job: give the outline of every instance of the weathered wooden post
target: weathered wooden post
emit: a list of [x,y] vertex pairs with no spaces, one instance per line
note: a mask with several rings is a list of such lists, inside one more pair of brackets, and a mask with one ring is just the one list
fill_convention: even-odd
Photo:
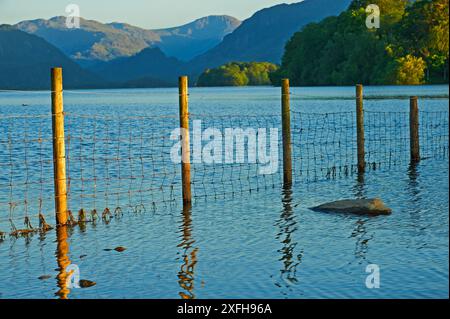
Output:
[[412,96],[414,97],[410,97],[410,146],[411,162],[416,162],[420,161],[420,155],[419,132],[419,119],[418,100],[417,96]]
[[191,203],[191,190],[190,167],[190,151],[189,128],[188,98],[188,76],[180,76],[179,79],[179,106],[180,126],[182,137],[182,161],[181,165],[182,171],[182,188],[183,204],[186,205]]
[[66,175],[65,150],[64,120],[63,105],[63,89],[62,68],[51,68],[51,89],[52,111],[52,123],[53,145],[54,180],[55,198],[55,207],[56,221],[57,225],[65,225],[68,219],[67,212],[67,198]]
[[282,115],[282,128],[283,150],[283,176],[284,186],[292,186],[292,155],[291,140],[290,105],[290,90],[289,79],[282,79],[281,96],[282,94],[282,107],[281,111]]
[[357,158],[358,172],[363,173],[365,170],[365,157],[364,140],[365,142],[364,135],[364,122],[363,99],[363,88],[362,84],[356,84],[356,112],[357,134]]

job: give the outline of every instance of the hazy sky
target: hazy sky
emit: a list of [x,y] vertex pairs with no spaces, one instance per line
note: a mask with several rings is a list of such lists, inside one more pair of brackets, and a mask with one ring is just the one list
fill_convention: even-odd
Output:
[[66,15],[65,7],[72,3],[79,5],[82,18],[93,19],[103,22],[125,22],[145,28],[160,28],[180,25],[204,16],[226,14],[244,20],[260,9],[282,3],[289,3],[300,2],[300,0],[178,0],[68,0],[0,0],[0,23],[13,24],[23,20],[42,18],[48,18],[60,15]]

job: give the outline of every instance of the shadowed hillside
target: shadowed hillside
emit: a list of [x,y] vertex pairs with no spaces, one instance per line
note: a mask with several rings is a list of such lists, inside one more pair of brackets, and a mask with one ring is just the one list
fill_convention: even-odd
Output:
[[[90,69],[92,71],[111,82],[121,84],[126,82],[137,83],[133,80],[141,80],[136,82],[142,86],[146,83],[151,87],[158,86],[159,81],[163,87],[169,84],[176,85],[178,76],[185,72],[186,64],[174,58],[169,58],[158,48],[146,48],[134,56],[125,58],[119,58],[107,63],[100,64]],[[151,79],[151,81],[144,81],[146,78]]]
[[98,77],[83,69],[78,65],[67,57],[58,49],[41,38],[36,36],[25,33],[10,26],[2,25],[0,28],[0,89],[50,89],[50,68],[57,66],[64,68],[64,84],[66,88],[74,88],[99,87],[104,85],[103,81]]

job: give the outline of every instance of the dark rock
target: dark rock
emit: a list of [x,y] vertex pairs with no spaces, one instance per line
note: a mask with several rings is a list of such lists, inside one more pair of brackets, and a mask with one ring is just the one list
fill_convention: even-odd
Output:
[[88,288],[93,286],[96,285],[96,282],[95,282],[88,280],[81,279],[79,282],[79,286],[82,288]]
[[378,215],[388,215],[392,213],[392,210],[384,204],[382,200],[378,198],[372,199],[364,199],[342,200],[332,202],[323,204],[316,207],[310,209],[316,211],[328,212],[345,213],[367,215],[375,216]]

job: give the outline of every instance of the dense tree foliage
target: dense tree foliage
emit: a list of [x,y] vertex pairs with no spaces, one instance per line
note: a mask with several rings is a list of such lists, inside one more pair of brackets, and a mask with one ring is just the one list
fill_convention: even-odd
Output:
[[[351,85],[356,83],[375,84],[412,84],[448,82],[448,67],[449,53],[448,39],[449,29],[449,0],[418,0],[413,2],[404,0],[395,1],[387,0],[354,0],[348,10],[336,17],[330,17],[319,23],[311,23],[292,37],[286,46],[281,68],[271,75],[272,82],[277,85],[283,77],[290,78],[293,85]],[[380,7],[381,16],[379,29],[367,29],[366,24],[367,14],[365,10],[366,6],[373,3]]]
[[269,76],[269,73],[276,71],[278,67],[274,64],[266,62],[231,62],[214,69],[208,69],[200,75],[197,82],[197,86],[235,86],[258,85],[270,85],[271,83]]

